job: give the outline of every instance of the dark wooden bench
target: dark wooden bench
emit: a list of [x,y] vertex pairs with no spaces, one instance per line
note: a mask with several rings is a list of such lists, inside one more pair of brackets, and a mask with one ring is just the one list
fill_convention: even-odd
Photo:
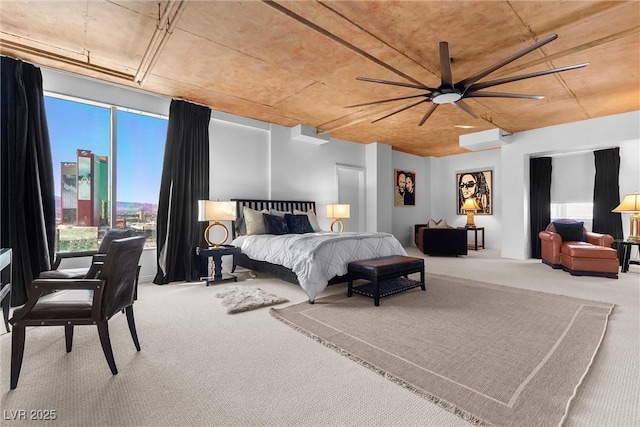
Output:
[[[348,297],[351,297],[353,292],[373,298],[375,306],[379,306],[379,298],[414,288],[419,286],[425,292],[424,275],[424,259],[420,258],[397,255],[392,255],[372,259],[350,262],[348,265]],[[354,279],[362,279],[369,280],[369,282],[358,286],[353,286]],[[420,281],[410,280],[407,276],[413,273],[420,273]]]

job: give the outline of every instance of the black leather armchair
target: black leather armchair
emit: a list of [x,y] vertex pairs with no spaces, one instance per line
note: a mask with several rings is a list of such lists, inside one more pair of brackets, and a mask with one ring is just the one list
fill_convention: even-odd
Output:
[[[92,265],[97,262],[103,262],[112,241],[123,238],[135,236],[134,230],[123,228],[111,228],[106,231],[98,249],[94,250],[73,252],[60,252],[55,254],[55,258],[50,270],[41,272],[39,278],[75,279],[86,278],[95,278],[97,270]],[[59,269],[60,264],[64,259],[81,258],[87,258],[91,256],[91,265],[86,267],[69,269]]]
[[468,251],[467,240],[467,232],[465,229],[451,228],[430,228],[425,224],[415,224],[414,236],[416,245],[423,253],[434,256],[448,256],[467,255]]
[[27,326],[65,326],[66,352],[71,352],[74,325],[96,325],[103,351],[113,375],[118,373],[114,360],[107,323],[114,314],[124,310],[136,349],[141,351],[134,322],[133,309],[138,264],[146,238],[142,236],[114,240],[111,244],[103,263],[96,264],[100,269],[97,279],[35,279],[28,288],[29,299],[23,307],[15,310],[11,323],[13,327],[12,335],[11,374],[10,389],[16,389],[22,365],[25,341],[25,330]]

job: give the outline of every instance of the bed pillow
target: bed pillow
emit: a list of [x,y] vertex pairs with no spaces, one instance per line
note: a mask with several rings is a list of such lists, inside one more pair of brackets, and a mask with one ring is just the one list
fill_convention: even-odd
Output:
[[267,210],[259,211],[246,207],[243,208],[244,225],[246,228],[246,234],[248,235],[263,234],[268,233],[265,226],[264,215],[269,213]]
[[298,215],[299,214],[305,214],[308,216],[309,222],[314,232],[321,232],[322,230],[320,226],[316,215],[314,211],[310,209],[306,212],[294,209],[294,214]]
[[297,234],[301,234],[310,233],[314,232],[309,220],[308,214],[297,214],[299,215],[291,214],[285,214],[285,219],[287,223],[290,233]]
[[442,219],[437,221],[430,219],[427,226],[429,228],[450,228],[446,221]]
[[289,233],[289,228],[286,220],[284,216],[282,217],[265,213],[263,216],[267,234],[280,235]]
[[291,214],[291,212],[287,211],[281,211],[273,209],[271,209],[268,213],[275,216],[284,217],[286,213],[287,214]]
[[567,223],[553,222],[555,228],[557,233],[561,235],[562,241],[585,241],[585,238],[583,230],[584,222]]

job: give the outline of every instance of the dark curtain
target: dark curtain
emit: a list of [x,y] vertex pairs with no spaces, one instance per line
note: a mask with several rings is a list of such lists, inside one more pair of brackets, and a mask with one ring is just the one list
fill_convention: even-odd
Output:
[[622,239],[623,235],[621,214],[610,212],[620,204],[619,187],[619,175],[620,163],[619,148],[614,148],[602,150],[594,151],[596,175],[595,173],[593,204],[593,224],[592,228],[594,232],[612,235],[616,239]]
[[157,249],[158,271],[153,283],[164,284],[175,281],[199,281],[199,264],[195,254],[195,247],[206,245],[203,236],[207,223],[198,221],[197,200],[209,199],[209,136],[208,129],[211,113],[209,108],[178,100],[172,100],[170,110],[161,182],[157,224]]
[[551,220],[550,214],[552,163],[551,157],[544,157],[540,158],[530,158],[530,227],[531,257],[541,259],[541,245],[538,233],[546,229]]
[[31,64],[1,56],[0,69],[0,128],[1,148],[0,171],[0,241],[2,248],[12,248],[12,306],[25,304],[27,297],[26,286],[43,271],[50,269],[50,261],[53,257],[55,238],[55,203],[52,158],[45,111],[41,70]]

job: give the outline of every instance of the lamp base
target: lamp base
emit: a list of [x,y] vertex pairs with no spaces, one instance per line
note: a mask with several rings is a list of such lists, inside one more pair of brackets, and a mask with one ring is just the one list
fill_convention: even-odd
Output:
[[631,215],[630,220],[630,231],[629,229],[630,234],[628,238],[629,241],[631,241],[635,242],[640,241],[640,214],[635,215],[635,213]]
[[331,224],[330,228],[332,232],[336,230],[334,230],[334,225],[339,224],[340,226],[340,228],[338,232],[343,232],[344,230],[344,225],[341,219],[334,219],[334,220]]
[[465,225],[466,228],[471,228],[476,227],[475,223],[474,222],[474,212],[472,211],[467,211],[466,213],[467,217],[467,221]]
[[[225,225],[218,221],[214,221],[213,223],[208,226],[205,230],[204,235],[205,240],[209,246],[218,247],[222,245],[227,241],[229,234],[229,230]],[[211,231],[215,226],[219,226],[223,228],[225,232],[224,238],[219,242],[212,242],[209,237]]]

